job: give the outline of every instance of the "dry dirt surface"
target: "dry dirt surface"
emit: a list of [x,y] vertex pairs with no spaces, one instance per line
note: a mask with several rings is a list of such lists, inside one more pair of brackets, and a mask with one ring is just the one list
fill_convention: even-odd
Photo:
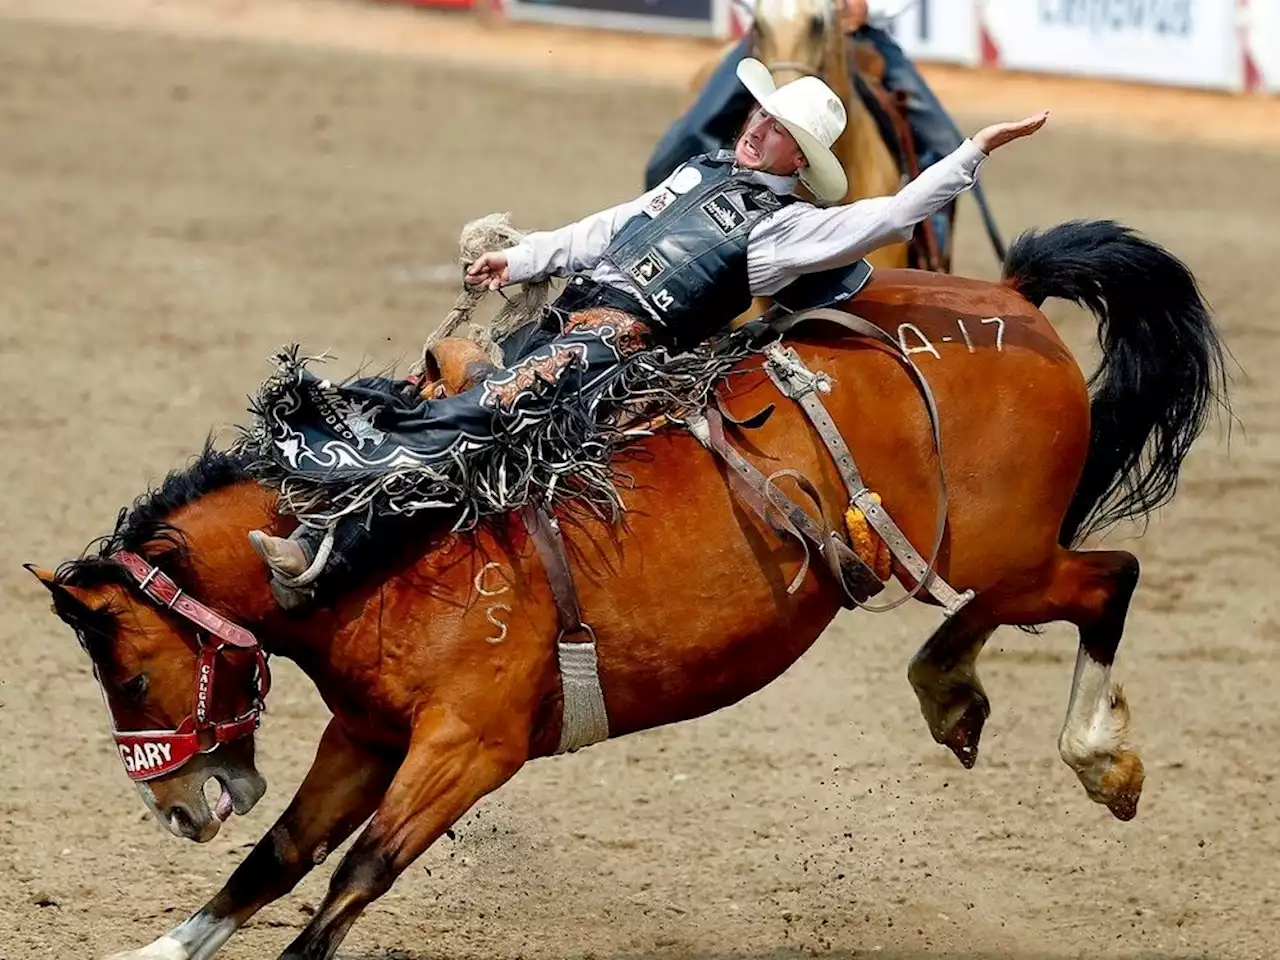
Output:
[[[1183,255],[1201,279],[1236,358],[1235,429],[1215,423],[1188,460],[1177,497],[1140,539],[1110,538],[1141,556],[1144,570],[1119,660],[1149,771],[1139,819],[1124,825],[1090,802],[1055,752],[1076,646],[1070,630],[996,633],[981,664],[994,706],[978,767],[968,773],[930,739],[903,673],[908,657],[937,620],[927,608],[843,616],[804,659],[767,690],[711,717],[532,764],[421,859],[354,929],[340,956],[405,960],[516,958],[784,960],[815,955],[900,958],[1272,958],[1280,929],[1280,829],[1274,797],[1280,762],[1280,610],[1273,575],[1280,544],[1275,486],[1280,457],[1276,322],[1280,159],[1274,154],[1107,136],[1063,123],[994,158],[983,175],[1006,233],[1079,216],[1119,217]],[[479,214],[508,209],[521,226],[551,226],[635,194],[647,152],[680,103],[673,89],[264,44],[0,20],[0,474],[4,529],[0,549],[0,959],[98,956],[153,940],[208,897],[285,804],[308,762],[326,714],[300,672],[279,662],[259,756],[272,788],[257,810],[202,847],[177,841],[148,819],[111,748],[104,712],[86,660],[21,561],[54,565],[110,529],[117,510],[197,448],[209,428],[238,422],[274,348],[293,340],[338,354],[337,369],[408,359],[454,297],[432,270],[454,258],[460,225]],[[224,948],[231,960],[276,956],[309,918],[336,858]],[[961,220],[960,273],[991,277],[998,271],[968,201]],[[1083,364],[1093,364],[1093,322],[1075,310],[1054,310]]]

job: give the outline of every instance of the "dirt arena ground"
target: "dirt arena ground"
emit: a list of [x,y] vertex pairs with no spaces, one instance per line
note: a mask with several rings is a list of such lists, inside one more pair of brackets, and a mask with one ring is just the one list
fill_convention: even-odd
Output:
[[[1122,825],[1088,799],[1055,752],[1076,646],[1070,630],[996,634],[981,664],[994,707],[978,768],[968,773],[930,739],[905,678],[906,660],[937,619],[927,609],[843,616],[809,655],[772,687],[721,714],[531,765],[428,854],[357,925],[340,956],[388,960],[487,958],[783,960],[808,956],[911,958],[1272,958],[1280,928],[1280,828],[1274,796],[1280,764],[1280,607],[1272,576],[1280,545],[1275,479],[1280,463],[1276,264],[1280,261],[1280,154],[1122,137],[1063,122],[992,160],[983,175],[1006,233],[1077,216],[1119,217],[1183,255],[1201,279],[1237,360],[1234,431],[1215,423],[1188,460],[1177,498],[1138,540],[1115,536],[1145,564],[1118,667],[1131,696],[1149,778],[1137,821]],[[110,528],[118,508],[196,448],[210,427],[238,422],[274,348],[293,339],[337,353],[339,367],[409,358],[454,297],[431,270],[454,259],[459,226],[482,213],[508,209],[521,226],[551,226],[635,194],[649,149],[681,101],[671,88],[262,44],[0,20],[0,594],[0,960],[96,956],[151,941],[204,901],[283,807],[307,764],[326,714],[301,674],[280,662],[259,754],[272,789],[255,812],[203,847],[177,842],[147,817],[111,750],[104,713],[86,661],[20,562],[58,563]],[[337,857],[231,941],[223,957],[274,957],[305,924]],[[965,202],[958,270],[993,277],[998,270]],[[1054,310],[1084,364],[1093,364],[1093,323],[1072,309]],[[954,103],[967,128],[990,117]]]

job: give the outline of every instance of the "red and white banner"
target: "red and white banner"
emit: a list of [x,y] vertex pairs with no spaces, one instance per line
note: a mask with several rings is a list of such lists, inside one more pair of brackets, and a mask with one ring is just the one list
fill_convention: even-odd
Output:
[[1280,91],[1280,4],[1275,0],[1240,0],[1240,33],[1243,50],[1243,87],[1249,91]]
[[978,0],[984,61],[989,65],[1033,72],[1076,74],[1196,87],[1239,89],[1243,86],[1242,51],[1235,0]]
[[[1280,92],[1280,0],[915,0],[888,28],[910,58],[920,61],[986,66],[1044,74],[1071,74],[1197,88]],[[466,6],[481,2],[495,3],[512,19],[535,20],[640,32],[679,33],[737,39],[750,29],[756,0],[399,0],[429,6]]]

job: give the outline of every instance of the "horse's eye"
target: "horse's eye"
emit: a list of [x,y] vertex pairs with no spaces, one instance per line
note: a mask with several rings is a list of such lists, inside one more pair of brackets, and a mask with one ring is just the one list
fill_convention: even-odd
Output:
[[136,701],[141,699],[144,695],[147,689],[147,677],[143,674],[139,674],[129,679],[121,684],[121,691],[124,697],[130,700]]

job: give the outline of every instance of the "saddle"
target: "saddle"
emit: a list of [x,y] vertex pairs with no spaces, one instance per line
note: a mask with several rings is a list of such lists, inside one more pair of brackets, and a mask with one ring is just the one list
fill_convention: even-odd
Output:
[[[897,160],[900,172],[905,179],[914,179],[921,171],[914,134],[909,121],[906,93],[889,91],[884,82],[885,60],[870,42],[849,36],[846,46],[846,63],[857,94],[875,120],[881,136]],[[938,272],[951,272],[951,250],[941,250],[931,218],[926,218],[915,231],[909,245],[909,267]],[[948,216],[954,220],[955,202],[948,207]]]
[[458,394],[474,388],[499,369],[480,345],[469,339],[461,337],[445,337],[431,347],[424,356],[424,369],[421,375],[420,398],[425,399],[437,399]]

